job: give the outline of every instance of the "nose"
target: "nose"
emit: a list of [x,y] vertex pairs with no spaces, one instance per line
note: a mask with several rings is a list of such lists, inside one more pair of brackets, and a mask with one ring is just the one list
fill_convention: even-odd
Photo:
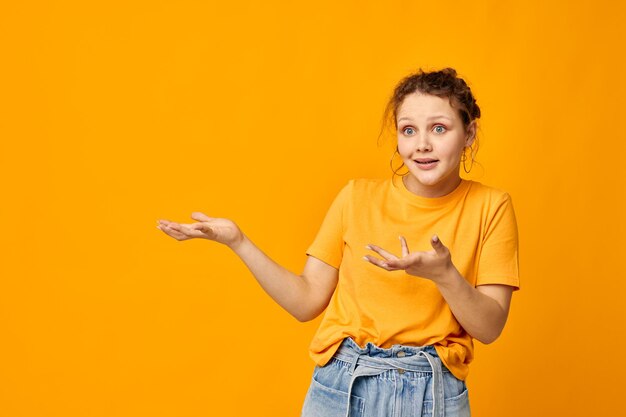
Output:
[[415,135],[417,136],[416,143],[416,151],[419,152],[427,152],[432,151],[432,146],[429,139],[427,134],[423,134],[425,135]]

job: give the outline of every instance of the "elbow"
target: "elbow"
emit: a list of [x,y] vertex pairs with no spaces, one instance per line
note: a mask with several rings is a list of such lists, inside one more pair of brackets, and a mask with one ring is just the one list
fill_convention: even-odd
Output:
[[496,336],[493,336],[477,338],[482,344],[488,345],[492,343],[496,340],[498,339],[499,335],[494,335]]
[[292,313],[292,316],[297,320],[302,323],[311,321],[318,317],[319,316],[321,312],[307,311],[301,311],[303,312],[298,312]]
[[306,306],[309,308],[302,308],[298,310],[291,313],[299,322],[308,322],[313,320],[317,318],[326,308],[327,304],[321,305],[317,304]]
[[310,315],[307,315],[300,312],[294,312],[296,313],[292,313],[292,315],[297,321],[302,323],[307,322],[311,320]]
[[328,306],[329,300],[327,299],[320,300],[319,298],[309,297],[305,301],[298,304],[298,308],[294,309],[289,312],[300,322],[308,322],[314,320],[324,312]]
[[477,334],[474,338],[478,340],[482,343],[486,345],[490,344],[496,341],[501,335],[506,324],[507,320],[508,312],[501,310],[501,314],[494,316],[494,320],[484,324],[480,329],[480,334]]
[[480,335],[480,336],[474,338],[486,345],[490,344],[494,342],[499,338],[501,334],[503,329],[499,328],[492,332]]
[[315,317],[308,316],[304,316],[294,315],[297,321],[303,323],[308,322],[314,319]]

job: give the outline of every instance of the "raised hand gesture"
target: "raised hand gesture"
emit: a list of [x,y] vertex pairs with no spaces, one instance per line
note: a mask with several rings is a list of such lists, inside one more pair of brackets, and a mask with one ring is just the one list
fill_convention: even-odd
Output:
[[368,245],[367,248],[373,250],[385,259],[378,258],[367,254],[364,258],[373,264],[389,271],[400,270],[405,270],[407,274],[430,279],[436,283],[445,278],[453,267],[449,250],[443,244],[435,234],[430,240],[433,250],[429,251],[422,251],[410,252],[405,238],[400,236],[402,252],[402,257],[400,258],[380,247],[372,244]]
[[187,224],[182,224],[161,219],[158,222],[157,228],[175,239],[180,241],[195,238],[202,238],[215,241],[226,245],[232,248],[243,240],[243,233],[233,221],[223,218],[212,218],[200,212],[193,212],[191,218],[198,221],[197,223]]

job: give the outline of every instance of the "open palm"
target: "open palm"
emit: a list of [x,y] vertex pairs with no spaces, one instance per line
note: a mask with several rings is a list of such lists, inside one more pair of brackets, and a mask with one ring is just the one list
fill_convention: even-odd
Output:
[[183,224],[162,219],[158,221],[157,228],[175,239],[180,241],[195,238],[202,238],[215,241],[230,246],[237,243],[243,238],[243,234],[237,225],[231,220],[223,218],[212,218],[200,212],[194,212],[191,216],[192,219],[197,220],[197,223]]

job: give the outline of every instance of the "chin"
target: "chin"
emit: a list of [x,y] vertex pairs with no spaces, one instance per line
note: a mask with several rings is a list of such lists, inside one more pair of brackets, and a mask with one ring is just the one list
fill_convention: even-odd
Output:
[[420,184],[424,186],[434,186],[440,183],[442,183],[441,182],[443,178],[438,175],[432,175],[424,176],[423,173],[419,173],[418,175],[414,175],[415,180]]
[[411,180],[424,187],[434,187],[441,186],[445,188],[450,184],[454,183],[456,180],[453,173],[429,172],[420,171],[416,172],[411,172],[413,179]]

